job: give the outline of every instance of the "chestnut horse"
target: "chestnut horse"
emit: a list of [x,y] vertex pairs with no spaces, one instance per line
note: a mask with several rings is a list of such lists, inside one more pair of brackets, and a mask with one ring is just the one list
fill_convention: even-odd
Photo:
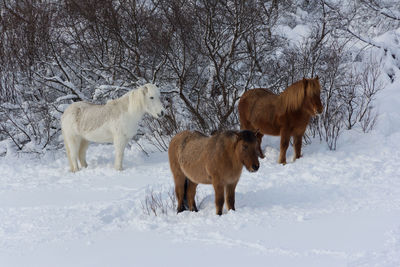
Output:
[[294,154],[293,161],[301,157],[302,138],[311,117],[316,115],[317,113],[321,113],[323,108],[320,97],[320,85],[318,77],[311,79],[303,79],[294,83],[281,93],[277,95],[266,89],[260,88],[247,91],[241,97],[238,105],[241,129],[253,130],[258,129],[259,131],[258,136],[259,148],[262,159],[264,156],[261,150],[261,141],[264,134],[270,135],[281,136],[280,147],[279,163],[286,164],[286,153],[291,136],[293,136],[294,142]]
[[215,191],[215,196],[216,214],[221,215],[225,199],[228,210],[235,210],[235,189],[240,177],[244,165],[249,172],[256,172],[259,168],[259,154],[256,133],[248,130],[238,132],[234,131],[226,131],[218,132],[209,137],[196,131],[184,131],[179,133],[173,137],[170,143],[168,151],[170,167],[174,178],[175,186],[175,191],[178,202],[177,213],[181,212],[185,210],[184,201],[187,197],[189,211],[198,211],[196,206],[195,199],[196,188],[199,183],[204,184],[212,184]]

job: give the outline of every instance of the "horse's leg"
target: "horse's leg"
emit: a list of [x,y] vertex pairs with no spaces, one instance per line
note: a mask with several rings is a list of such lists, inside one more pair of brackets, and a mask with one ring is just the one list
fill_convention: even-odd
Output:
[[218,181],[214,181],[217,179],[213,179],[213,185],[215,192],[215,196],[216,214],[218,215],[222,215],[223,206],[224,202],[224,186],[220,183]]
[[302,138],[302,135],[295,135],[294,138],[294,154],[293,161],[294,161],[299,158],[301,157]]
[[182,171],[177,157],[177,146],[176,141],[175,143],[173,139],[170,144],[168,152],[170,168],[174,179],[175,189],[175,193],[177,200],[177,213],[179,213],[185,210],[185,191],[188,181],[186,180],[188,180],[185,175]]
[[189,210],[192,211],[198,212],[197,205],[196,207],[195,199],[196,189],[198,184],[197,184],[193,182],[188,179],[187,180],[187,186],[186,193],[188,204]]
[[68,147],[67,151],[68,157],[70,162],[71,172],[75,172],[79,170],[78,165],[78,156],[80,141],[80,137],[71,135],[67,135],[66,138],[68,140],[67,143],[67,147]]
[[74,172],[74,168],[72,162],[71,153],[69,147],[69,146],[66,135],[64,134],[63,133],[64,139],[64,143],[65,147],[68,160],[70,167],[70,171],[73,172]]
[[172,171],[173,175],[175,184],[175,192],[177,199],[178,204],[177,205],[177,213],[179,213],[185,210],[185,202],[184,204],[185,198],[185,185],[186,181],[188,181],[185,176],[181,171],[180,169],[175,169]]
[[226,185],[225,189],[226,193],[226,200],[225,198],[226,205],[228,210],[235,210],[235,190],[237,183],[231,184]]
[[286,164],[286,152],[289,145],[290,137],[290,136],[285,130],[281,130],[280,138],[281,136],[280,143],[280,153],[278,163],[285,164]]
[[124,150],[126,146],[128,141],[126,138],[121,137],[117,138],[119,137],[115,138],[114,139],[115,155],[115,159],[114,168],[117,170],[122,170],[122,164],[124,152]]
[[82,139],[80,143],[79,152],[79,159],[80,163],[83,168],[86,168],[88,165],[86,161],[86,153],[89,143],[87,140],[83,139]]
[[259,133],[257,133],[257,137],[259,148],[258,146],[260,157],[261,158],[265,158],[265,156],[261,148],[261,144],[263,136],[263,134]]

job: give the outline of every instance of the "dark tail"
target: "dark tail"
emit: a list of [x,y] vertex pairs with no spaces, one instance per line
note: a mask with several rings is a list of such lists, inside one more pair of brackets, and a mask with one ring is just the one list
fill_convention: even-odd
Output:
[[185,209],[186,211],[189,207],[188,208],[187,192],[188,184],[188,180],[186,177],[184,187],[184,196],[183,200]]

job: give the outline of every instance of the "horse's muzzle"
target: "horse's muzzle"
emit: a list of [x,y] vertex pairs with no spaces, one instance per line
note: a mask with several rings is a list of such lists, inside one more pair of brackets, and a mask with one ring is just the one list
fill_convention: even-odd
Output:
[[318,116],[317,115],[322,113],[323,110],[322,107],[320,108],[314,108],[313,113],[314,111],[314,116]]
[[248,171],[252,172],[256,172],[259,168],[259,164],[254,164],[250,167],[252,168]]
[[163,117],[165,113],[163,112],[165,111],[162,111],[156,115],[160,118]]

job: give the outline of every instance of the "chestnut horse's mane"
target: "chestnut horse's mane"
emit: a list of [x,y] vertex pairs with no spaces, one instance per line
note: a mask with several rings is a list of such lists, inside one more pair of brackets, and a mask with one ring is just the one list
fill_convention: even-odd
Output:
[[320,89],[319,83],[318,81],[318,77],[312,79],[306,79],[304,78],[292,84],[279,95],[280,103],[284,113],[292,111],[295,111],[300,109],[303,103],[305,97],[311,97],[315,94],[319,93]]

